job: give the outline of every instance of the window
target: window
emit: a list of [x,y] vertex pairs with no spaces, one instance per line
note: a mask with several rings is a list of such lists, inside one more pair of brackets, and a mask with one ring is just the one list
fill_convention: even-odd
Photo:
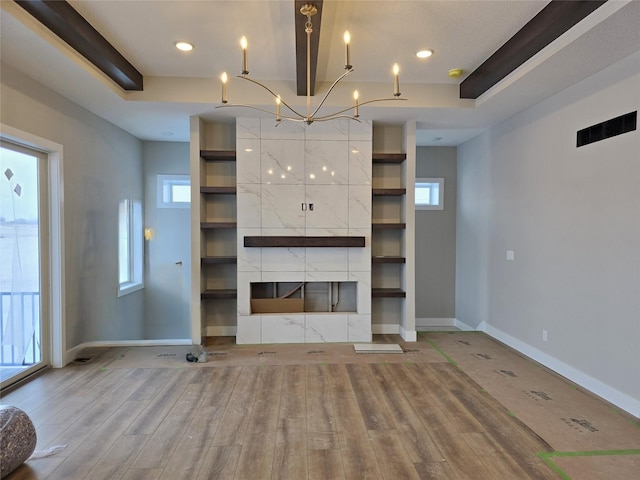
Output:
[[122,296],[133,292],[143,288],[143,236],[142,213],[142,206],[141,202],[136,200],[125,199],[120,202],[118,216],[119,220],[118,229],[119,286],[118,291],[118,296]]
[[444,196],[444,178],[417,178],[415,188],[415,208],[418,210],[443,210],[444,206],[443,202]]
[[158,208],[190,208],[190,203],[191,192],[190,183],[190,179],[189,175],[157,175],[157,200]]

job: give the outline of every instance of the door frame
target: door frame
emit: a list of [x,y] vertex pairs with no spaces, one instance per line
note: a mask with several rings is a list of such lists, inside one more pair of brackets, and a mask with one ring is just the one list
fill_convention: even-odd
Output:
[[48,195],[47,210],[42,230],[47,236],[48,242],[45,249],[47,258],[42,258],[43,267],[48,273],[48,292],[42,300],[43,317],[48,314],[48,325],[44,325],[42,333],[43,343],[43,363],[49,364],[55,368],[61,368],[67,363],[65,358],[66,346],[65,313],[64,223],[63,194],[63,146],[55,142],[21,130],[5,124],[0,123],[0,137],[5,140],[46,154],[44,175],[38,175],[47,185],[39,184]]

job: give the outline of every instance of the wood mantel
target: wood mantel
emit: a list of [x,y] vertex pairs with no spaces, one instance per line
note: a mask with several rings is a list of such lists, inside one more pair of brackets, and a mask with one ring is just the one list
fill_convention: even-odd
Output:
[[244,236],[244,247],[300,247],[365,247],[365,236]]

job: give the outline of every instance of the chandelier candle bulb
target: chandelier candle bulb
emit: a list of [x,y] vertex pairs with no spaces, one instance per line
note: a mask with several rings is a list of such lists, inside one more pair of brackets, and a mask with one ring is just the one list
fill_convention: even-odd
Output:
[[227,103],[227,85],[228,77],[226,72],[223,72],[221,76],[222,90],[222,102],[223,104]]
[[353,67],[350,63],[350,33],[346,30],[344,34],[345,50],[345,70],[349,70]]
[[278,95],[276,98],[276,121],[279,122],[281,121],[281,97]]
[[240,41],[242,50],[242,74],[244,75],[248,75],[249,73],[248,68],[247,53],[247,49],[248,45],[247,40],[245,36],[243,36]]
[[354,102],[354,117],[357,118],[359,117],[358,101],[359,95],[358,91],[356,89],[353,94]]
[[394,83],[394,96],[398,97],[399,95],[400,97],[399,84],[399,67],[397,63],[393,65]]

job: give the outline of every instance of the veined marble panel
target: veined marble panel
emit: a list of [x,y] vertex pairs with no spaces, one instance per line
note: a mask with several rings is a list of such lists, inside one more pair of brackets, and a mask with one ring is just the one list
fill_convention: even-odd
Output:
[[302,205],[305,201],[305,185],[262,185],[262,186],[261,208],[262,224],[263,228],[286,228],[293,229],[300,228],[305,229],[306,212],[302,210]]
[[353,281],[357,282],[357,310],[358,314],[371,314],[371,272],[349,272],[348,277],[348,281]]
[[236,184],[257,184],[261,183],[261,143],[259,138],[255,138],[245,139],[240,138],[236,140]]
[[372,122],[368,120],[361,120],[360,122],[352,121],[349,122],[349,140],[358,140],[365,141],[371,143],[373,138]]
[[262,228],[261,236],[302,236],[306,235],[304,226],[297,228]]
[[250,299],[251,299],[250,283],[258,283],[262,281],[262,276],[260,272],[238,272],[237,277],[238,284],[237,285],[237,314],[243,316],[251,315]]
[[304,272],[306,267],[306,255],[305,248],[262,248],[262,272],[272,271],[285,272]]
[[260,139],[261,132],[260,119],[258,118],[236,118],[236,139],[244,138]]
[[367,228],[363,229],[350,229],[348,235],[351,236],[365,236],[365,247],[361,248],[348,248],[348,267],[349,271],[368,272],[371,270],[371,259],[372,255],[371,244],[371,228]]
[[305,131],[305,125],[301,123],[283,121],[277,124],[272,117],[270,118],[264,118],[260,119],[262,139],[275,139],[279,140],[284,139],[304,139]]
[[236,344],[260,344],[261,342],[262,316],[256,315],[246,316],[240,315],[237,318],[237,323]]
[[306,248],[306,272],[346,272],[348,269],[348,248]]
[[307,228],[303,235],[310,236],[350,236],[349,229],[345,228]]
[[348,272],[344,271],[305,271],[305,282],[344,282],[349,280],[349,276]]
[[[311,229],[318,228],[348,228],[348,191],[349,187],[346,185],[306,185],[306,200],[308,207],[306,218],[306,227]],[[313,211],[311,211],[311,204],[313,204]]]
[[237,272],[261,272],[262,266],[262,248],[244,248],[244,236],[259,236],[262,234],[260,228],[237,228]]
[[237,226],[240,228],[260,228],[262,221],[261,208],[262,204],[261,191],[261,184],[249,184],[237,183]]
[[338,119],[326,122],[317,122],[310,125],[304,125],[305,129],[305,140],[347,140],[349,133],[349,119]]
[[372,338],[371,319],[371,315],[359,314],[348,314],[348,342],[371,342]]
[[349,161],[349,185],[371,185],[372,179],[372,147],[371,142],[359,141],[350,141],[348,147]]
[[305,343],[311,343],[340,342],[344,342],[348,341],[348,331],[349,315],[345,314],[333,314],[321,314],[317,315],[311,314],[306,314],[305,329]]
[[267,271],[262,273],[262,282],[305,282],[305,272],[271,272]]
[[305,339],[305,315],[275,315],[264,315],[261,317],[262,325],[262,343],[304,343]]
[[261,143],[261,176],[263,184],[305,184],[305,153],[304,140],[297,139],[279,140],[271,140],[263,139]]
[[349,183],[349,167],[348,162],[349,158],[347,141],[311,141],[307,140],[305,143],[305,154],[306,184],[327,184],[325,185],[337,184],[344,185]]
[[349,228],[371,228],[372,210],[372,199],[370,186],[349,185],[349,192],[348,208],[349,214]]

